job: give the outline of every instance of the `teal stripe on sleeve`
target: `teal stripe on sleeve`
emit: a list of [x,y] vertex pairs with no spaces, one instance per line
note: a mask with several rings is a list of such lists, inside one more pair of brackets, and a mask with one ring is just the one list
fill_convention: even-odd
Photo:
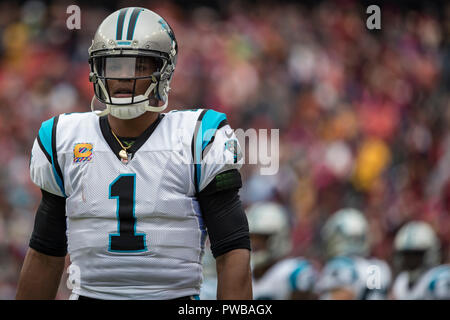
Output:
[[289,280],[292,290],[297,290],[300,288],[297,288],[297,280],[299,275],[305,268],[309,266],[309,263],[305,261],[301,261],[303,262],[300,262],[294,271],[290,274],[289,279]]
[[208,110],[204,116],[202,120],[202,152],[206,146],[215,134],[216,131],[219,125],[222,121],[226,119],[226,115],[224,113],[220,113],[213,110]]
[[51,157],[52,166],[52,170],[56,181],[63,195],[66,196],[65,191],[64,185],[62,179],[57,172],[55,165],[55,158],[56,154],[56,150],[53,150],[53,141],[54,137],[52,136],[53,132],[55,117],[50,119],[43,122],[40,129],[38,134],[44,148]]
[[39,136],[41,141],[44,148],[50,156],[51,158],[52,156],[52,144],[51,146],[52,138],[52,130],[54,121],[54,117],[50,119],[43,122],[39,131]]
[[200,188],[201,172],[201,156],[202,152],[212,138],[215,134],[220,123],[224,120],[226,120],[226,114],[222,113],[212,110],[207,110],[202,119],[197,133],[195,144],[195,164],[197,167],[197,174],[196,179],[198,188]]

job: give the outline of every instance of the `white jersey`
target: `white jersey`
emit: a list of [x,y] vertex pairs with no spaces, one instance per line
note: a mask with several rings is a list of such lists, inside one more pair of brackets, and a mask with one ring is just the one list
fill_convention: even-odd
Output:
[[317,278],[317,272],[313,264],[302,258],[288,258],[278,262],[274,265],[259,279],[253,279],[253,296],[254,300],[288,300],[291,298],[291,294],[296,291],[309,291],[313,289],[313,286]]
[[130,147],[129,162],[123,162],[118,155],[121,147],[111,134],[106,117],[100,118],[92,112],[59,115],[43,123],[33,147],[30,168],[31,178],[40,188],[57,195],[66,197],[66,211],[68,250],[73,267],[79,268],[79,285],[74,285],[73,294],[100,299],[171,299],[183,296],[198,295],[202,278],[201,260],[204,250],[206,232],[195,194],[203,189],[219,173],[232,169],[239,169],[242,165],[238,141],[226,121],[225,115],[211,110],[199,110],[172,111],[160,116],[160,121],[152,133],[150,128]]
[[409,287],[409,273],[406,271],[401,272],[396,278],[392,290],[393,299],[400,300],[450,300],[450,265],[446,264],[432,268],[426,272],[418,279],[416,283]]
[[316,291],[319,295],[321,299],[329,299],[331,290],[343,288],[350,290],[354,295],[356,300],[365,300],[386,299],[388,290],[391,283],[391,271],[387,263],[381,260],[372,258],[369,259],[360,257],[346,257],[342,256],[334,258],[327,262],[322,271],[318,282],[316,285]]

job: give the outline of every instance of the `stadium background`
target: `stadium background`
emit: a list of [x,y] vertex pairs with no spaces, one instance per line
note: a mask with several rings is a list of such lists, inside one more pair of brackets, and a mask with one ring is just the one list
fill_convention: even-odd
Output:
[[[41,122],[59,113],[88,110],[93,91],[88,79],[87,49],[97,26],[108,14],[121,7],[142,6],[156,11],[169,22],[178,40],[180,52],[169,101],[170,108],[206,107],[226,112],[233,128],[280,128],[280,169],[277,175],[261,176],[257,165],[245,165],[242,170],[244,185],[240,196],[246,206],[256,201],[273,200],[283,204],[291,214],[293,255],[302,255],[321,261],[319,232],[326,218],[341,207],[352,206],[362,209],[369,221],[373,255],[391,262],[393,236],[403,223],[412,219],[425,220],[433,226],[442,241],[444,260],[449,261],[450,216],[450,4],[413,1],[400,3],[378,2],[382,11],[381,30],[367,31],[365,10],[369,2],[341,1],[311,1],[301,5],[290,1],[272,2],[208,1],[103,1],[98,2],[2,1],[0,5],[0,299],[14,299],[18,276],[28,243],[41,193],[30,181],[28,168],[31,147]],[[66,7],[75,3],[81,7],[81,30],[68,30]],[[58,295],[59,300],[69,297],[64,275]]]

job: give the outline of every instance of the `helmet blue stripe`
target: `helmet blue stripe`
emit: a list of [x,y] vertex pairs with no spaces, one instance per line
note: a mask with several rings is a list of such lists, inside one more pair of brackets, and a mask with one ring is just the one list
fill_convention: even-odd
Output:
[[116,40],[120,40],[122,39],[123,27],[126,13],[128,9],[129,8],[125,8],[120,10],[117,23],[116,34]]
[[130,18],[128,27],[127,36],[127,40],[132,40],[133,38],[135,28],[137,20],[141,11],[143,11],[143,9],[141,8],[134,8]]

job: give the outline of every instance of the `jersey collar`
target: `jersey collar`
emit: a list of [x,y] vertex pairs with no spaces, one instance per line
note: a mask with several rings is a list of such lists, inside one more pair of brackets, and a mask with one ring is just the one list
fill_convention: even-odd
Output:
[[[119,153],[122,148],[112,134],[110,126],[106,115],[99,118],[99,122],[101,131],[104,138],[111,149],[118,159],[121,160]],[[164,116],[165,115],[160,113],[155,121],[139,136],[131,147],[127,150],[129,154],[134,155],[139,149],[148,139],[156,128]]]

